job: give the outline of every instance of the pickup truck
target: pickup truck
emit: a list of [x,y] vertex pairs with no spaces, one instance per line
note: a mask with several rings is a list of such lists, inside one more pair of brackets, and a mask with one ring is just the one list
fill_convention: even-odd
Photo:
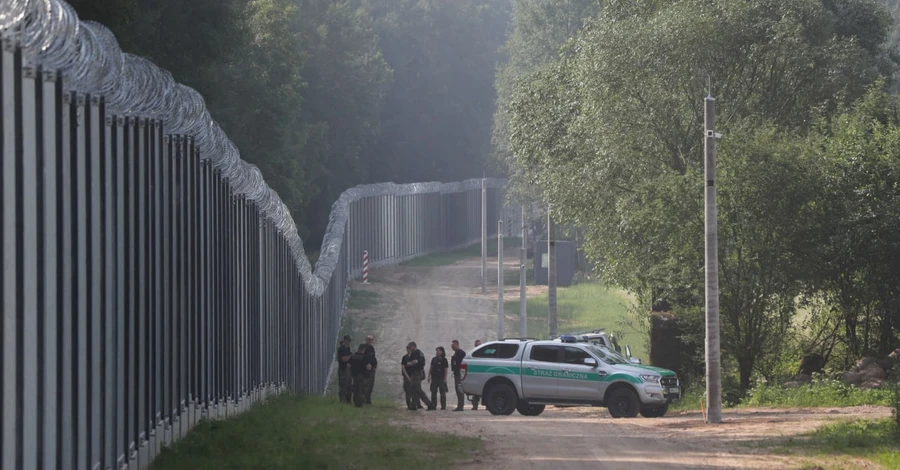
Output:
[[613,417],[635,417],[639,413],[646,418],[661,417],[667,412],[669,404],[681,399],[680,383],[675,373],[667,369],[635,364],[614,351],[599,345],[583,343],[564,343],[549,341],[508,339],[486,343],[468,353],[461,364],[462,386],[466,394],[481,397],[486,408],[494,415],[508,415],[517,410],[521,415],[536,416],[542,413],[546,405],[604,406]]
[[[562,335],[554,340],[556,342],[569,342],[588,343],[603,346],[610,350],[614,350],[618,353],[622,354],[622,349],[618,342],[616,337],[612,335],[607,335],[604,328],[600,328],[589,332],[581,333],[571,333]],[[631,353],[630,346],[625,344],[625,356],[633,363],[641,364],[640,359],[636,358],[632,358]]]

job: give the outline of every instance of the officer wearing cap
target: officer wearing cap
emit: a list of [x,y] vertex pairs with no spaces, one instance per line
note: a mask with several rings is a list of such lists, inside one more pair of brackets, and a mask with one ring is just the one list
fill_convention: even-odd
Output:
[[464,411],[464,400],[465,394],[462,387],[461,364],[466,355],[466,352],[460,348],[458,340],[454,339],[451,343],[451,349],[455,352],[451,359],[451,370],[454,380],[454,384],[458,402],[457,406],[453,411]]
[[432,407],[432,403],[425,393],[422,389],[421,384],[425,377],[424,369],[426,364],[426,359],[423,353],[417,347],[416,342],[410,342],[407,346],[408,356],[404,358],[407,361],[401,363],[401,367],[404,368],[405,374],[409,379],[409,393],[413,407],[408,409],[415,410],[420,409],[423,401],[428,408]]
[[372,368],[369,375],[365,392],[365,404],[371,404],[371,396],[374,385],[375,378],[378,365],[374,345],[373,347],[374,340],[374,336],[370,333],[366,338],[366,344],[367,346],[366,353],[370,355],[372,359]]
[[[481,398],[477,396],[473,396],[471,402],[472,400],[473,407],[472,405],[472,410],[478,410],[479,403]],[[476,340],[474,344],[474,348],[476,348],[482,344],[482,342],[479,338],[478,340]]]
[[350,346],[351,338],[349,335],[345,335],[337,351],[338,371],[339,393],[339,398],[341,402],[350,404],[351,400],[351,381],[350,360],[352,353]]
[[360,407],[365,403],[365,392],[370,371],[372,370],[372,357],[366,354],[366,344],[360,344],[356,353],[351,356],[350,361],[351,372],[353,383],[353,402],[355,406]]

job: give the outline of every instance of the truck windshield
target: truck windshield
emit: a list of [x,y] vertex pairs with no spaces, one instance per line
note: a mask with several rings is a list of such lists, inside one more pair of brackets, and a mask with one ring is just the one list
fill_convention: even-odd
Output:
[[604,362],[608,364],[630,364],[630,362],[623,356],[603,346],[595,345],[588,345],[587,347],[592,353],[596,355]]

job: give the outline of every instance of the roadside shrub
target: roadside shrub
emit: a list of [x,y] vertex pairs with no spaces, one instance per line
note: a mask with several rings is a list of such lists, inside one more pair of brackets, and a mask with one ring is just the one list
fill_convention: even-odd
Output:
[[893,422],[895,427],[894,431],[898,442],[900,442],[900,363],[896,363],[892,369],[891,375],[890,396],[890,402],[892,409]]
[[841,380],[821,374],[816,374],[811,382],[795,388],[787,388],[777,385],[771,385],[766,382],[761,382],[751,389],[740,405],[745,406],[811,407],[839,407],[869,405],[890,405],[895,394],[890,388],[874,389],[861,389],[855,386],[844,384]]

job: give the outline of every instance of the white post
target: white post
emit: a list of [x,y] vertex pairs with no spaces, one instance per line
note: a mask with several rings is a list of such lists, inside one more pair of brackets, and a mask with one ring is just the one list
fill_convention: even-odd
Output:
[[718,287],[717,226],[717,213],[715,181],[716,177],[715,135],[715,99],[709,94],[705,100],[705,172],[706,178],[705,197],[706,209],[705,213],[706,251],[706,364],[708,423],[722,423],[721,408],[720,342]]
[[503,224],[502,219],[498,221],[498,268],[497,272],[498,276],[498,339],[502,339],[504,332],[504,306],[503,291],[504,287],[503,268],[503,233],[502,235]]
[[522,216],[521,225],[521,234],[520,263],[520,337],[527,338],[527,309],[526,286],[526,264],[527,260],[526,237],[525,208],[523,203],[521,211]]
[[363,284],[368,284],[368,269],[369,259],[368,252],[366,249],[363,253],[363,259],[362,263],[363,265],[362,280]]
[[486,256],[487,250],[486,246],[487,235],[486,222],[487,218],[486,213],[487,206],[486,199],[486,183],[484,177],[482,181],[481,216],[481,261],[481,272],[482,294],[486,294]]
[[555,339],[558,335],[557,302],[557,284],[556,261],[556,249],[554,235],[553,222],[551,216],[552,206],[548,206],[548,302],[548,323],[549,335],[551,339]]

